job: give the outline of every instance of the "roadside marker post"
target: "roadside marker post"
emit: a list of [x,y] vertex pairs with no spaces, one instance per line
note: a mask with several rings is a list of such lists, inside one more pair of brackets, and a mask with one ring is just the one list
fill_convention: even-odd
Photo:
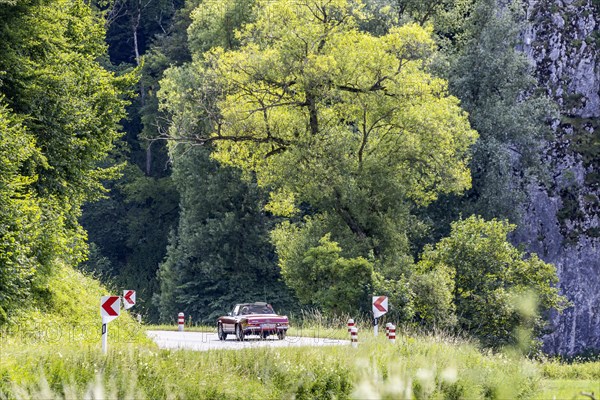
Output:
[[351,331],[351,344],[353,348],[357,348],[358,344],[358,328],[355,326],[353,326],[350,331]]
[[136,303],[136,292],[133,290],[124,290],[123,293],[123,305],[125,310],[127,310],[134,306]]
[[378,336],[378,319],[382,316],[387,313],[388,309],[388,300],[387,296],[372,296],[372,309],[374,317],[374,336]]
[[351,319],[353,318],[349,319],[347,325],[349,334],[351,332],[351,328],[356,325],[355,324],[355,323],[353,319]]
[[389,339],[392,344],[395,344],[396,338],[396,326],[392,324],[390,324],[389,331]]
[[103,354],[107,354],[107,335],[108,337],[107,323],[102,322],[102,352]]
[[392,323],[388,322],[388,324],[387,322],[385,326],[386,332],[386,338],[389,338],[390,332],[390,328],[392,325]]
[[178,314],[178,331],[183,332],[184,330],[185,319],[183,311]]
[[107,354],[108,323],[118,317],[120,313],[120,296],[101,296],[100,310],[102,319],[102,353]]

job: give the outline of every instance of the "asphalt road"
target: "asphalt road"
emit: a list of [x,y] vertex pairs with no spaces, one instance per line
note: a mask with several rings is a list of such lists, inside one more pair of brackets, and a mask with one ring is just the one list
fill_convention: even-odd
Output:
[[263,341],[256,336],[248,336],[244,342],[237,342],[231,334],[224,342],[219,340],[216,333],[198,332],[156,331],[146,331],[147,335],[155,341],[160,348],[165,349],[185,349],[201,351],[216,350],[226,350],[268,347],[278,348],[282,347],[303,346],[315,346],[346,345],[350,348],[350,341],[333,339],[319,338],[297,337],[289,336],[282,340],[278,340],[276,336],[271,336]]

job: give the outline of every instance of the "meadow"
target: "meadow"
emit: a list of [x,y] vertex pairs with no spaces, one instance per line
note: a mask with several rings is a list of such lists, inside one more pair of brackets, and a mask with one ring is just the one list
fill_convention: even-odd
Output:
[[563,364],[556,361],[542,363],[526,359],[514,353],[482,352],[473,345],[453,338],[440,336],[399,336],[395,344],[389,343],[384,336],[375,337],[364,334],[358,348],[339,346],[307,348],[257,349],[200,352],[160,350],[143,336],[144,326],[122,324],[122,330],[114,328],[108,355],[101,354],[99,335],[67,337],[51,342],[47,339],[15,335],[2,337],[2,362],[0,366],[0,399],[48,399],[262,399],[480,399],[587,399],[582,393],[600,393],[600,363]]
[[[109,353],[103,356],[100,346],[100,326],[97,301],[105,289],[77,272],[64,268],[49,283],[49,291],[57,291],[52,308],[29,310],[0,331],[0,399],[318,399],[590,399],[581,393],[600,393],[600,362],[563,363],[556,361],[534,361],[521,356],[515,351],[496,352],[482,351],[473,343],[443,334],[432,336],[401,332],[395,344],[388,342],[383,334],[373,337],[366,321],[360,321],[359,347],[339,346],[306,348],[252,349],[201,352],[160,350],[145,335],[145,329],[176,329],[175,325],[163,326],[143,326],[125,313],[109,325]],[[313,315],[298,316],[292,335],[348,338],[344,320],[329,320]],[[201,326],[185,330],[215,330],[211,327]]]

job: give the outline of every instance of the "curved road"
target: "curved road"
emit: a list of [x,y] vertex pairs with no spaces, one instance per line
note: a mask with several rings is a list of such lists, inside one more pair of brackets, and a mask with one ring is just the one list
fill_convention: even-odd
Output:
[[146,333],[150,338],[154,340],[161,349],[184,349],[201,351],[216,350],[226,350],[268,347],[316,346],[341,345],[345,345],[350,346],[350,340],[342,340],[322,338],[297,337],[289,336],[282,340],[278,340],[276,336],[271,336],[263,341],[256,336],[249,336],[242,343],[235,340],[233,335],[229,335],[226,341],[219,341],[216,333],[202,332],[155,331],[147,331]]

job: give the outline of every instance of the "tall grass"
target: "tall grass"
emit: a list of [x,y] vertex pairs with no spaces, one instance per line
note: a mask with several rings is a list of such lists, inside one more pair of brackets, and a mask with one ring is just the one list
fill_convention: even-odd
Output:
[[[119,293],[111,293],[96,280],[66,265],[58,265],[44,286],[42,298],[18,309],[16,313],[11,316],[9,323],[0,328],[0,339],[17,339],[32,345],[39,343],[83,343],[96,342],[100,340],[101,330],[100,303],[101,296]],[[109,324],[109,336],[123,340],[135,341],[146,340],[140,325],[127,312],[122,310],[120,316]]]
[[553,389],[571,398],[582,390],[594,391],[593,381],[577,381],[581,385],[554,387],[546,383],[550,370],[555,377],[569,377],[576,370],[585,371],[587,377],[597,377],[593,364],[575,367],[556,364],[544,365],[515,355],[483,353],[470,343],[444,335],[421,337],[399,335],[396,344],[391,344],[382,334],[378,338],[364,334],[357,349],[350,346],[269,348],[230,350],[212,350],[204,352],[159,350],[144,340],[131,342],[112,340],[108,356],[101,354],[99,340],[94,343],[38,343],[34,346],[21,338],[4,338],[0,368],[0,398],[11,399],[43,398],[48,399],[70,398],[143,399],[196,398],[201,399],[412,399],[519,399],[552,397]]
[[501,355],[483,354],[467,343],[458,343],[452,338],[414,338],[401,335],[394,346],[381,336],[377,338],[365,337],[357,349],[346,346],[304,348],[248,349],[233,351],[212,350],[207,352],[157,350],[154,346],[143,343],[118,343],[113,345],[107,357],[100,354],[99,345],[80,348],[74,345],[43,344],[33,347],[16,340],[2,350],[3,363],[0,367],[0,398],[132,398],[270,399],[294,398],[298,399],[357,398],[449,398],[488,398],[492,399],[527,398],[536,392],[540,378],[539,370],[534,363]]
[[[230,350],[213,350],[205,352],[159,350],[143,333],[143,328],[125,314],[109,324],[109,354],[102,355],[100,345],[99,296],[108,293],[100,284],[66,267],[57,273],[49,289],[53,291],[52,304],[45,309],[32,308],[0,332],[0,399],[253,399],[400,399],[461,399],[482,398],[491,399],[552,397],[553,389],[564,395],[577,394],[569,380],[580,377],[591,380],[577,381],[577,390],[594,391],[593,380],[598,378],[598,364],[566,365],[557,362],[537,363],[515,355],[483,352],[469,342],[446,335],[424,336],[400,333],[395,344],[391,344],[383,334],[373,338],[371,320],[358,318],[360,345],[355,349],[350,346],[269,348]],[[314,311],[292,317],[292,325],[300,334],[347,338],[347,316],[329,318]]]

